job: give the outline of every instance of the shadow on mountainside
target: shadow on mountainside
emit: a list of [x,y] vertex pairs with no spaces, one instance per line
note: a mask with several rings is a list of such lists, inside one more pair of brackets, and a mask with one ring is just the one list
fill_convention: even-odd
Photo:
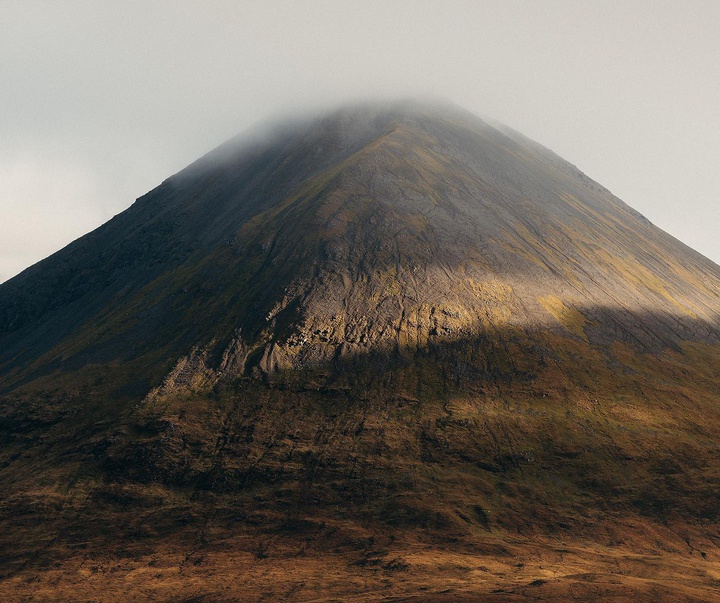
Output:
[[[145,399],[121,404],[106,393],[127,376],[103,366],[103,380],[92,381],[95,367],[85,367],[68,390],[59,382],[55,392],[36,385],[4,397],[0,416],[0,481],[6,494],[0,508],[0,556],[8,570],[72,555],[78,546],[93,552],[116,543],[130,555],[147,555],[160,540],[200,538],[199,548],[221,536],[210,536],[211,529],[257,538],[259,533],[311,541],[327,536],[328,525],[363,526],[432,545],[481,546],[493,533],[514,534],[521,538],[585,533],[611,542],[627,529],[647,533],[648,526],[700,526],[720,519],[720,503],[715,495],[720,458],[720,346],[700,341],[683,341],[668,316],[642,316],[640,325],[653,325],[653,330],[602,330],[590,325],[585,338],[556,325],[556,329],[499,329],[468,339],[449,340],[438,336],[422,348],[394,348],[349,356],[295,370],[261,371],[259,364],[248,363],[241,375],[208,381],[209,365],[195,365],[201,380],[188,379]],[[681,337],[694,333],[700,340],[717,333],[717,326],[695,321],[682,321]],[[611,309],[586,310],[587,316],[605,316],[608,324],[622,325],[628,316],[612,316]]]

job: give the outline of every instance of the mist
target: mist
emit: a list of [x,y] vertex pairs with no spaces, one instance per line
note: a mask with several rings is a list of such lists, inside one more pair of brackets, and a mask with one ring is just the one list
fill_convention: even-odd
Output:
[[339,2],[330,0],[179,3],[168,1],[118,3],[79,1],[56,3],[5,0],[0,33],[0,282],[5,280],[124,210],[137,198],[237,133],[262,131],[262,126],[286,115],[310,115],[345,102],[416,97],[443,98],[512,127],[560,154],[664,229],[718,263],[720,246],[714,231],[720,220],[720,176],[716,166],[720,151],[720,118],[717,111],[720,83],[720,5],[713,1],[686,3],[646,0],[627,3],[606,0],[466,1]]

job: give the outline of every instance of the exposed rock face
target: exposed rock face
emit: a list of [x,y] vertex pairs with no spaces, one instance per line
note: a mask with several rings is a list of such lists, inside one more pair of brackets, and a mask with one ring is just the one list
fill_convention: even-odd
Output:
[[[608,545],[632,533],[634,553],[660,542],[672,557],[694,538],[707,564],[719,507],[720,439],[720,267],[673,239],[561,158],[507,128],[495,128],[457,108],[410,103],[345,109],[319,119],[288,125],[255,142],[232,141],[170,178],[102,227],[0,287],[0,483],[8,494],[1,518],[0,556],[17,578],[36,562],[71,564],[79,541],[92,559],[103,557],[108,546],[128,546],[141,561],[151,554],[195,554],[224,544],[229,552],[258,546],[268,532],[304,548],[334,525],[338,558],[395,572],[419,570],[407,558],[414,546],[490,551],[516,541],[519,557],[533,538],[591,539]],[[396,557],[381,562],[371,543],[382,533],[397,543]],[[566,587],[535,585],[560,598]],[[41,501],[50,496],[63,511],[56,514]]]

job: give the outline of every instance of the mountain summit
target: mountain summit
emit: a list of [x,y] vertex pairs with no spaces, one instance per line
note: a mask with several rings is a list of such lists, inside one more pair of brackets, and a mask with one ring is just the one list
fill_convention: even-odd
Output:
[[57,601],[79,592],[107,601],[135,598],[196,601],[285,600],[529,601],[536,597],[581,600],[711,601],[720,567],[719,449],[720,267],[675,240],[557,155],[508,128],[492,126],[457,107],[420,103],[352,106],[315,119],[287,123],[253,139],[233,139],[158,186],[110,222],[0,286],[0,483],[3,489],[0,592],[30,593],[29,576]]

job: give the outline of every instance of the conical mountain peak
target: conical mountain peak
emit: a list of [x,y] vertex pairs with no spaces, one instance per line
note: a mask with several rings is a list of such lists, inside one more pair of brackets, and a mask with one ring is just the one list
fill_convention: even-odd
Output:
[[[5,285],[2,321],[9,351],[17,341],[24,363],[34,354],[25,343],[28,334],[49,329],[58,336],[37,341],[36,355],[64,363],[77,354],[87,357],[88,334],[104,357],[139,358],[149,342],[173,343],[167,354],[181,356],[184,349],[230,339],[237,330],[260,339],[244,342],[249,348],[271,346],[290,367],[307,357],[326,360],[340,353],[376,345],[402,347],[404,341],[425,342],[436,334],[478,331],[479,317],[493,315],[520,328],[554,325],[558,311],[576,313],[604,339],[603,326],[613,325],[650,345],[672,345],[679,338],[673,323],[685,317],[700,320],[706,337],[717,320],[717,267],[669,237],[568,163],[516,133],[493,127],[460,109],[436,104],[360,105],[279,128],[259,142],[229,142],[171,178],[112,221]],[[136,309],[137,321],[117,323],[120,296]],[[637,324],[637,313],[653,314],[652,325]],[[196,314],[195,305],[201,297],[208,297],[202,316]],[[436,316],[464,316],[439,326]],[[694,287],[686,286],[690,273],[698,275]],[[483,291],[502,291],[502,302]],[[69,334],[78,343],[66,349]],[[5,362],[19,362],[12,352]]]
[[[113,558],[120,542],[144,569],[180,566],[180,571],[226,588],[220,572],[202,565],[207,552],[216,568],[248,557],[245,574],[265,585],[237,595],[247,601],[261,590],[280,600],[297,591],[282,577],[288,558],[317,563],[312,583],[343,598],[338,586],[389,575],[401,597],[425,596],[428,575],[445,580],[439,567],[474,567],[456,579],[475,601],[498,593],[476,578],[506,557],[514,562],[496,575],[514,576],[531,558],[548,566],[567,553],[581,576],[594,576],[587,598],[619,592],[617,561],[668,550],[668,564],[703,592],[716,592],[704,565],[716,540],[705,528],[720,518],[717,500],[720,424],[717,400],[720,351],[720,267],[675,240],[569,163],[518,133],[442,103],[359,104],[231,140],[160,184],[111,221],[0,286],[0,484],[9,495],[0,518],[0,559],[34,585],[33,568]],[[557,585],[543,568],[526,583],[548,598],[586,592],[587,581],[557,570]],[[641,570],[621,587],[643,590],[648,572]],[[121,570],[123,593],[149,593],[126,586],[138,576]],[[202,597],[193,582],[177,597]],[[687,560],[689,543],[704,555]],[[622,555],[608,552],[612,543],[623,543]]]

